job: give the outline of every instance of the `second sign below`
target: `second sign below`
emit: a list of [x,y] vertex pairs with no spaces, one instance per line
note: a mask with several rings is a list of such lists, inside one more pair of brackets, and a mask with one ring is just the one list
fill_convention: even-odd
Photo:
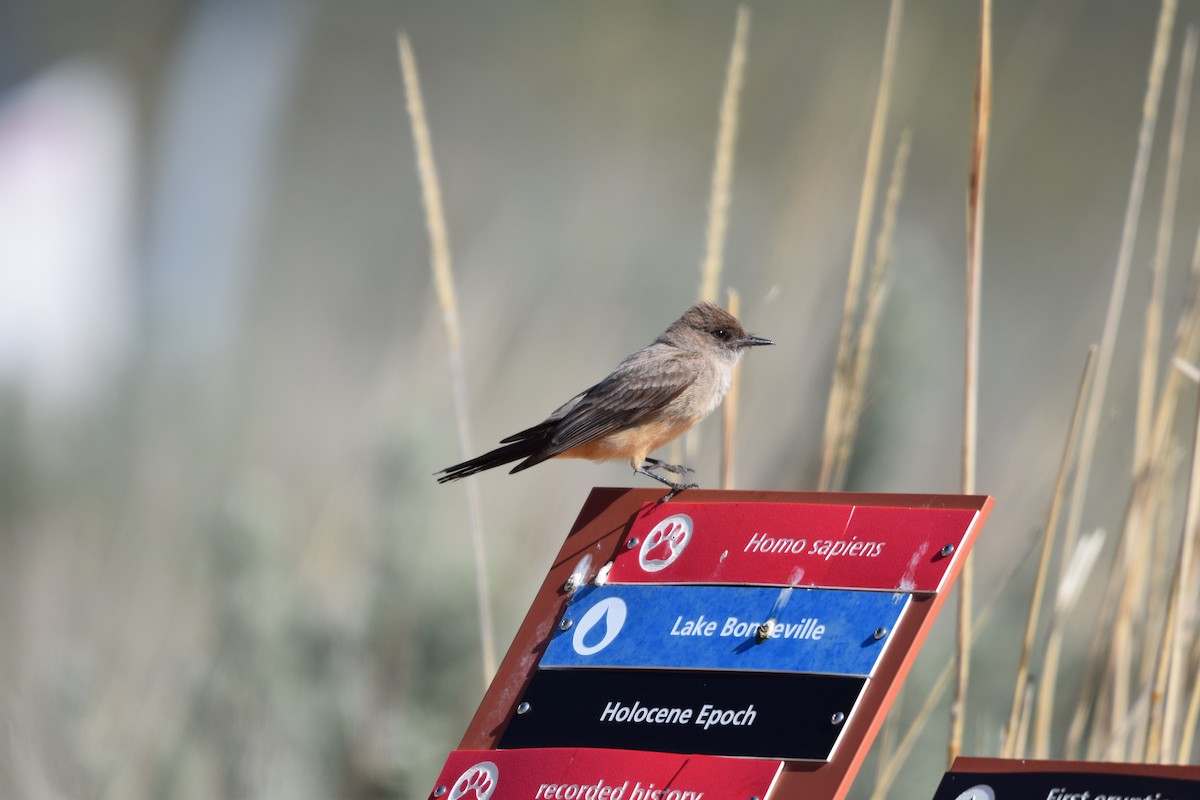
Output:
[[668,585],[627,585],[583,588],[569,606],[539,665],[543,667],[630,667],[772,671],[869,676],[910,596],[887,592]]

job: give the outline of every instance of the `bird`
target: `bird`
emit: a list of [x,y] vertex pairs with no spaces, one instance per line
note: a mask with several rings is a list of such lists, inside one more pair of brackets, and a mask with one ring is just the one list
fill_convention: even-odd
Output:
[[[650,457],[654,451],[672,441],[703,420],[720,404],[730,388],[733,372],[747,348],[775,344],[772,340],[749,334],[731,313],[711,302],[701,301],[691,306],[649,345],[627,356],[605,378],[571,398],[540,423],[500,440],[501,447],[435,473],[439,483],[450,482],[519,460],[509,473],[516,473],[553,458],[581,458],[596,461],[627,460],[634,471],[666,485],[671,490],[659,503],[697,485],[683,482],[692,469]],[[678,481],[656,474],[655,470],[679,476]]]

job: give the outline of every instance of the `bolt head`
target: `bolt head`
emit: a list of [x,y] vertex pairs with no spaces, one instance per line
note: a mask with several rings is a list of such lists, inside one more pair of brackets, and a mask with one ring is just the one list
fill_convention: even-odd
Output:
[[640,542],[639,537],[631,537],[626,544],[627,549],[632,549],[638,546]]
[[952,544],[945,544],[941,549],[939,554],[943,557],[949,557],[955,550],[955,546]]
[[517,705],[516,710],[517,715],[523,715],[527,713],[531,710],[531,704],[525,701],[523,701]]

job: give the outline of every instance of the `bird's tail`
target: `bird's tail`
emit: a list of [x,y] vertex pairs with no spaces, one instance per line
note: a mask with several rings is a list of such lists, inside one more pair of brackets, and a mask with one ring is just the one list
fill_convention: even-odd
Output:
[[437,481],[441,483],[457,480],[489,469],[533,456],[543,449],[544,442],[539,436],[510,443],[477,457],[439,471]]

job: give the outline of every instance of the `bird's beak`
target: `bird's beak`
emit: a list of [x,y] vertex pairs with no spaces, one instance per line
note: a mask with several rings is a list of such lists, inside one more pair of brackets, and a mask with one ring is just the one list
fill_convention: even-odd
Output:
[[775,345],[774,341],[764,338],[752,335],[748,335],[740,339],[737,343],[742,347],[758,346],[767,345]]

